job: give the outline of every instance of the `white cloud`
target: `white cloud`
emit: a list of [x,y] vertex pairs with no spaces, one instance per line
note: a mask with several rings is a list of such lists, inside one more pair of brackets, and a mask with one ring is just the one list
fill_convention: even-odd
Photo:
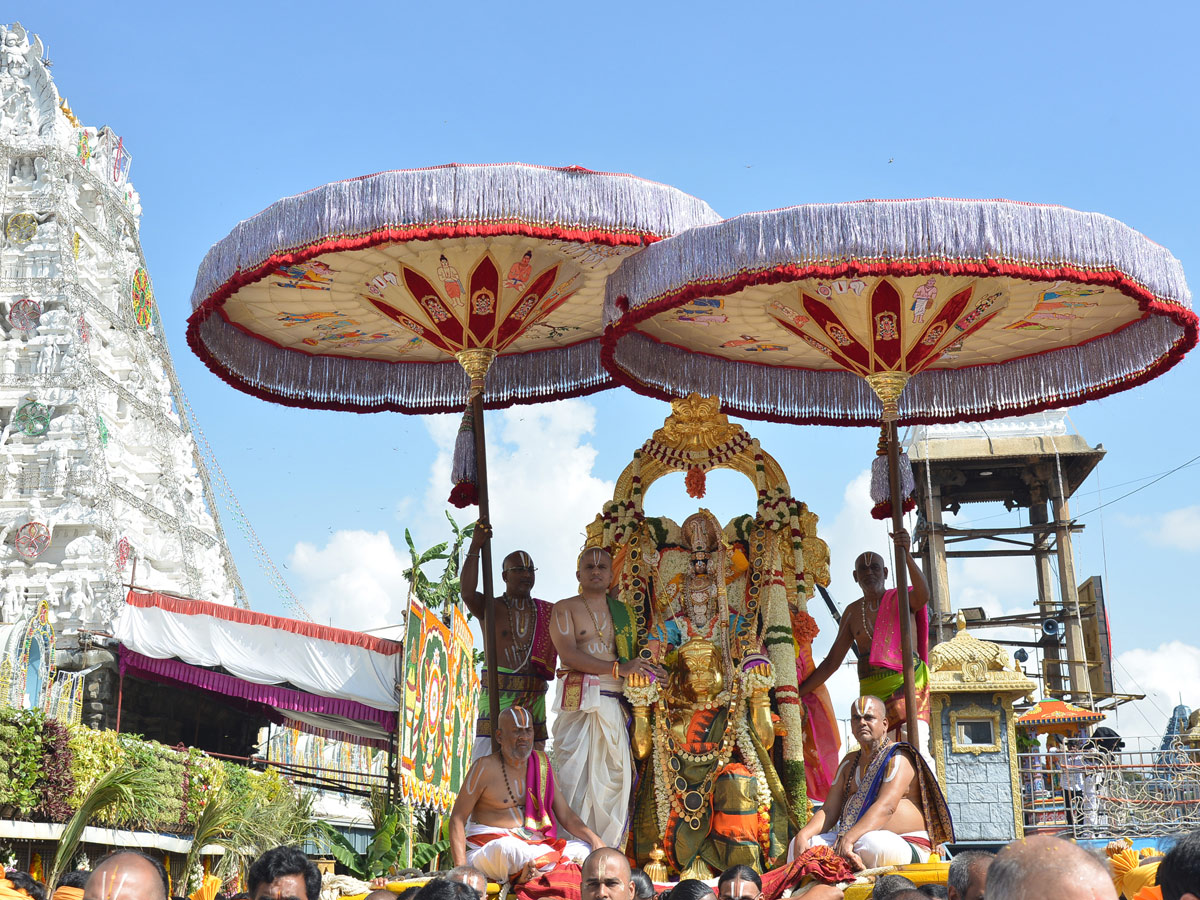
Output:
[[[515,548],[530,552],[538,568],[536,595],[555,601],[575,592],[575,560],[584,540],[583,528],[612,495],[613,484],[591,475],[598,452],[584,439],[595,427],[595,408],[580,399],[488,413],[488,468],[495,547],[496,578],[502,557]],[[375,629],[399,622],[406,607],[408,581],[402,576],[410,561],[400,533],[395,544],[389,533],[350,530],[335,532],[322,548],[308,542],[297,543],[288,564],[297,577],[299,599],[316,621],[354,629]],[[437,448],[423,498],[399,497],[395,502],[396,516],[404,518],[421,550],[450,537],[445,511],[449,510],[462,525],[476,515],[475,507],[460,511],[447,505],[452,452],[460,416],[429,416],[424,420]],[[440,571],[436,562],[426,572],[436,579]]]
[[300,579],[299,599],[318,623],[358,630],[372,629],[398,622],[406,606],[407,582],[403,577],[407,554],[398,552],[387,533],[348,530],[335,532],[322,549],[308,542],[298,542],[289,558],[289,567]]
[[1160,741],[1173,708],[1181,703],[1192,708],[1200,707],[1200,648],[1176,640],[1163,643],[1153,649],[1137,648],[1118,654],[1114,664],[1114,679],[1117,691],[1146,694],[1146,699],[1123,705],[1114,713],[1110,713],[1107,723],[1126,738],[1126,750],[1149,749],[1129,740],[1132,735],[1152,738],[1154,746]]
[[1169,511],[1158,517],[1136,517],[1146,536],[1154,542],[1166,546],[1189,551],[1200,551],[1200,506],[1194,505]]
[[[612,496],[614,484],[592,475],[598,451],[585,439],[596,427],[595,407],[583,400],[573,399],[538,405],[512,408],[487,415],[488,480],[494,539],[494,568],[497,579],[502,556],[518,548],[530,553],[538,569],[535,595],[553,601],[576,593],[575,562],[585,540],[585,527]],[[450,483],[451,459],[460,416],[426,417],[427,426],[437,448],[424,501],[424,521],[433,524],[432,530],[420,532],[428,543],[445,538],[444,514]],[[462,523],[478,512],[474,507],[450,512]]]

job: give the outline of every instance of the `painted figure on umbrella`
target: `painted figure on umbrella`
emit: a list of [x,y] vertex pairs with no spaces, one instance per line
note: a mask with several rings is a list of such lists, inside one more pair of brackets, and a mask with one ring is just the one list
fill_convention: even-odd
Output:
[[505,286],[515,289],[521,289],[527,284],[532,274],[531,251],[526,250],[520,260],[513,263],[509,270],[508,276],[505,282]]
[[450,263],[445,255],[440,255],[439,260],[439,266],[437,270],[437,275],[442,282],[448,299],[458,306],[462,306],[464,289],[462,281],[457,269]]

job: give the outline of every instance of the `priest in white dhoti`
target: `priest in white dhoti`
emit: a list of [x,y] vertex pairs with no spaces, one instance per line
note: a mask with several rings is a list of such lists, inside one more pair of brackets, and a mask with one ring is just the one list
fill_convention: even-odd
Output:
[[636,630],[625,605],[607,595],[612,579],[612,557],[603,548],[589,548],[580,555],[577,566],[580,594],[555,604],[551,636],[563,668],[559,671],[552,738],[553,759],[559,787],[568,804],[608,847],[624,848],[635,772],[625,711],[621,701],[624,678],[632,673],[663,678],[662,669],[637,657],[635,650]]
[[592,850],[604,846],[602,841],[570,808],[556,789],[555,780],[545,753],[534,749],[534,720],[528,709],[513,705],[500,713],[497,735],[500,750],[475,761],[469,769],[450,815],[449,835],[454,866],[471,865],[496,883],[527,881],[565,861],[581,863]]

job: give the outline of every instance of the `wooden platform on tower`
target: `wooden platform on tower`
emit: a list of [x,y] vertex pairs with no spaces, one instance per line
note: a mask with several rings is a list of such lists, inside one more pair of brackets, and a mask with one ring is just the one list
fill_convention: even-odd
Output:
[[[1091,446],[1069,423],[1065,410],[986,422],[911,428],[906,444],[915,476],[918,524],[914,535],[931,590],[931,645],[953,636],[955,615],[949,578],[949,559],[1031,557],[1037,578],[1036,609],[1019,616],[990,617],[979,607],[962,609],[970,627],[1024,626],[1034,631],[1031,641],[997,641],[1018,648],[1017,658],[1024,663],[1033,648],[1041,650],[1041,677],[1044,694],[1091,706],[1112,706],[1133,698],[1113,691],[1109,638],[1100,576],[1078,582],[1071,538],[1085,527],[1071,517],[1070,500],[1106,454],[1102,445]],[[956,515],[965,504],[1002,504],[1006,510],[1027,509],[1026,525],[1001,527],[955,527],[944,522],[944,512]]]

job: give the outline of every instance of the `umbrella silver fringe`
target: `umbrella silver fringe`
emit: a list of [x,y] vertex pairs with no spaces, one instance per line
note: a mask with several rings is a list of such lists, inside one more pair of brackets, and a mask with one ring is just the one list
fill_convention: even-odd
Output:
[[[1000,364],[963,369],[931,369],[912,377],[900,399],[900,423],[945,422],[978,417],[990,418],[1080,402],[1090,396],[1139,376],[1165,357],[1185,335],[1184,329],[1166,317],[1155,316],[1137,322],[1116,333],[1079,346],[1067,347]],[[863,378],[845,371],[786,368],[734,362],[662,344],[635,332],[620,338],[612,360],[620,370],[634,380],[672,396],[684,396],[690,392],[719,396],[727,411],[794,422],[836,422],[840,424],[878,424],[883,405]]]
[[1169,251],[1112,217],[1060,207],[999,200],[986,201],[935,198],[918,200],[815,204],[742,215],[715,225],[694,228],[625,260],[606,283],[605,322],[610,322],[622,315],[616,300],[624,296],[632,310],[690,284],[710,284],[782,266],[834,266],[849,262],[976,262],[1052,269],[1061,265],[1098,272],[1118,269],[1160,299],[1190,308],[1190,296],[1181,264]]
[[[387,361],[311,355],[277,347],[243,333],[215,315],[204,322],[200,329],[202,341],[228,375],[245,386],[299,406],[361,410],[396,409],[411,412],[435,412],[461,409],[467,398],[469,379],[458,362],[452,358],[443,363],[392,363]],[[565,394],[585,394],[611,385],[612,380],[599,363],[599,339],[522,355],[498,356],[488,372],[484,401],[489,407],[536,402]]]
[[631,176],[592,172],[584,169],[556,169],[516,163],[495,165],[454,165],[415,170],[397,170],[330,184],[281,200],[242,222],[211,248],[200,267],[191,300],[194,309],[238,273],[259,268],[268,258],[302,250],[333,240],[352,239],[388,229],[416,229],[442,226],[465,229],[490,225],[511,225],[516,234],[521,226],[664,237],[694,226],[720,221],[720,216],[702,201],[671,187]]

